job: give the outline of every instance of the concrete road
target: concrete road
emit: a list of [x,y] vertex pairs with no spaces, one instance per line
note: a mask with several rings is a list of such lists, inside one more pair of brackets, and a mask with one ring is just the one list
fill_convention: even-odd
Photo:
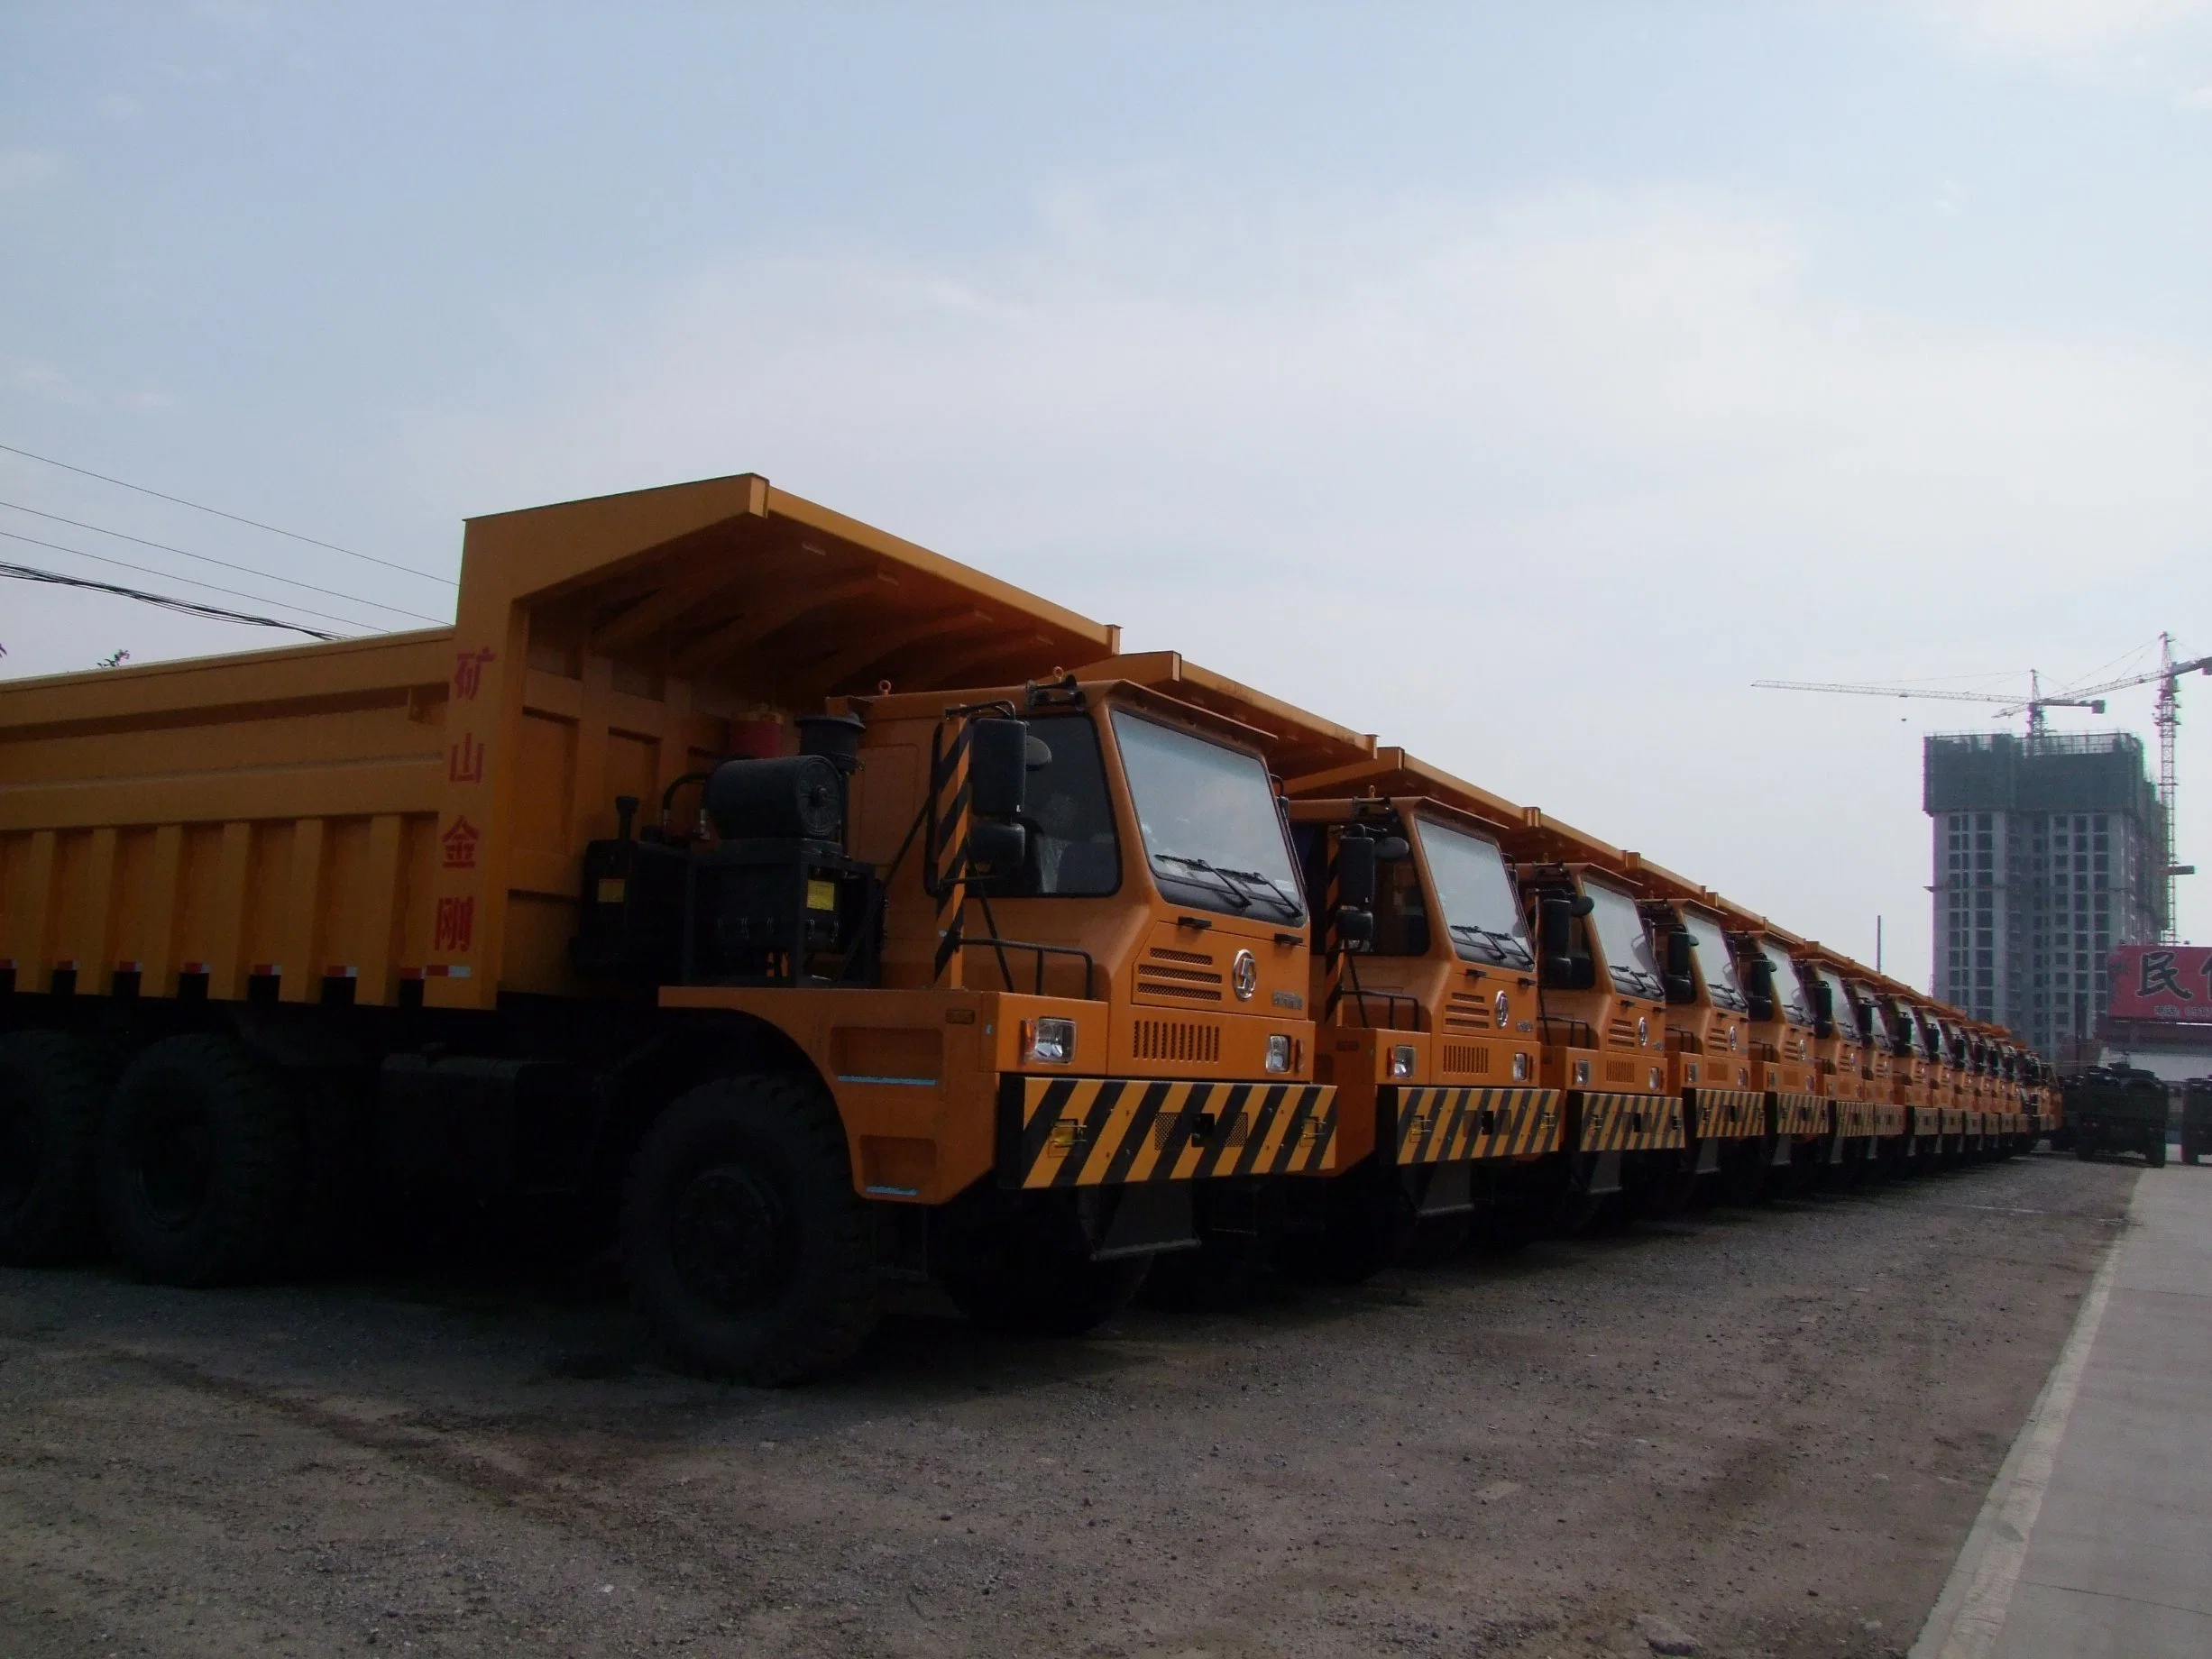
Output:
[[2139,1168],[2042,1157],[1836,1199],[1791,1203],[1391,1276],[1352,1293],[1279,1288],[1237,1316],[1129,1315],[1091,1340],[1028,1345],[981,1339],[956,1319],[894,1319],[849,1377],[803,1390],[751,1393],[673,1377],[642,1359],[602,1268],[533,1277],[490,1270],[196,1295],[135,1286],[101,1270],[0,1274],[0,1654],[749,1654],[785,1655],[1645,1655],[1680,1636],[1710,1655],[1895,1656],[1924,1621],[2125,1214]]
[[2212,1169],[2175,1166],[2145,1173],[2135,1190],[2126,1229],[2085,1306],[2067,1350],[1992,1492],[1914,1659],[2198,1659],[2212,1652]]

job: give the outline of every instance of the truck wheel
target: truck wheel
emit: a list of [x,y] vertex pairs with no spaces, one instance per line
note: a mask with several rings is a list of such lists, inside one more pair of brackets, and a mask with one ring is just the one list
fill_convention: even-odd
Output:
[[726,1078],[679,1096],[650,1128],[629,1173],[622,1222],[623,1255],[634,1304],[671,1358],[690,1370],[757,1386],[785,1386],[818,1375],[851,1357],[872,1330],[877,1315],[873,1252],[866,1207],[853,1191],[846,1141],[833,1104],[810,1078],[768,1076]]
[[2097,1150],[2097,1144],[2093,1139],[2081,1135],[2075,1140],[2073,1149],[2079,1160],[2088,1161],[2092,1159]]
[[1417,1218],[1394,1168],[1374,1156],[1328,1181],[1325,1192],[1325,1214],[1321,1226],[1289,1232],[1277,1246],[1277,1262],[1288,1276],[1308,1281],[1347,1286],[1361,1283],[1400,1259],[1411,1242]]
[[2162,1132],[2147,1141],[2144,1147],[2144,1155],[2149,1167],[2155,1169],[2166,1167],[2168,1159],[2168,1142]]
[[79,1259],[95,1250],[97,1241],[96,1172],[103,1085],[91,1045],[60,1033],[28,1031],[0,1038],[0,1263],[14,1266],[45,1265]]
[[100,1197],[110,1240],[126,1268],[157,1283],[202,1287],[246,1279],[267,1269],[295,1215],[298,1191],[298,1137],[296,1113],[275,1076],[235,1040],[210,1034],[169,1038],[146,1049],[124,1073],[106,1110],[101,1155]]
[[1174,1312],[1221,1312],[1241,1307],[1250,1300],[1266,1255],[1265,1242],[1254,1233],[1202,1233],[1199,1247],[1162,1252],[1154,1259],[1141,1288],[1145,1306]]

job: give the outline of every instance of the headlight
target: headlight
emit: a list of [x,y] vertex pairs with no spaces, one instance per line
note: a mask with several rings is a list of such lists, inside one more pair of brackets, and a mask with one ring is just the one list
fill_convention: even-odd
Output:
[[1663,1073],[1661,1068],[1655,1066],[1649,1068],[1649,1087],[1656,1092],[1663,1086]]
[[1393,1079],[1400,1079],[1411,1077],[1415,1069],[1416,1049],[1412,1045],[1399,1045],[1392,1048],[1390,1052],[1388,1068],[1389,1076]]
[[1587,1086],[1591,1078],[1591,1062],[1585,1059],[1578,1059],[1574,1064],[1574,1083],[1578,1086]]
[[1272,1034],[1266,1039],[1264,1068],[1271,1073],[1286,1073],[1292,1068],[1292,1040],[1287,1034]]
[[1511,1076],[1515,1082],[1526,1082],[1530,1075],[1530,1057],[1525,1052],[1517,1051],[1512,1055]]
[[1024,1023],[1028,1031],[1023,1056],[1025,1061],[1054,1065],[1067,1065],[1072,1060],[1076,1042],[1077,1029],[1075,1021],[1062,1018],[1041,1018]]
[[1698,1063],[1694,1061],[1685,1062],[1685,1080],[1688,1085],[1694,1086],[1698,1080]]

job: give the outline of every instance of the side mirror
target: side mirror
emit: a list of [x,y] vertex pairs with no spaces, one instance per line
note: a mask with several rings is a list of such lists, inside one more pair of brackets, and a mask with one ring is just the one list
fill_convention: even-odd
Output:
[[1572,989],[1576,958],[1564,953],[1547,953],[1540,958],[1542,970],[1541,978],[1543,984],[1550,988]]
[[1372,911],[1346,907],[1337,910],[1332,920],[1332,926],[1340,941],[1348,945],[1372,944],[1376,935],[1376,921]]
[[968,841],[969,858],[973,874],[986,878],[1012,875],[1023,869],[1028,849],[1028,833],[1021,823],[983,819],[970,824]]
[[1007,820],[1019,816],[1025,809],[1027,774],[1030,768],[1030,731],[1026,721],[1000,718],[982,718],[971,723],[968,733],[968,783],[972,811],[982,818]]
[[1538,900],[1538,930],[1540,945],[1547,956],[1565,957],[1570,954],[1572,906],[1569,900],[1561,896],[1546,896]]
[[1404,859],[1409,854],[1409,846],[1405,838],[1399,836],[1385,836],[1374,842],[1377,860],[1383,863],[1393,863]]
[[1832,987],[1823,981],[1814,985],[1813,996],[1816,1036],[1823,1040],[1834,1036],[1837,1030]]
[[1374,903],[1377,889],[1378,842],[1363,836],[1339,838],[1335,857],[1336,903],[1345,910],[1370,911]]
[[1577,893],[1569,903],[1569,910],[1572,916],[1579,918],[1587,916],[1594,911],[1594,901],[1586,894]]
[[1670,978],[1678,977],[1687,981],[1693,977],[1693,937],[1687,930],[1677,928],[1669,932],[1666,939],[1665,972]]
[[1666,999],[1669,1004],[1686,1004],[1695,1001],[1695,981],[1690,974],[1668,972],[1665,976]]

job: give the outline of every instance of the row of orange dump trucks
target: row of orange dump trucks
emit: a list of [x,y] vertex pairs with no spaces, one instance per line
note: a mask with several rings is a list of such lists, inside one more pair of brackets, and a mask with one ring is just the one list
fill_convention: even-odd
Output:
[[149,1280],[196,1286],[308,1269],[359,1227],[443,1207],[488,1219],[552,1216],[619,1245],[639,1314],[679,1362],[752,1382],[791,1382],[835,1366],[864,1341],[886,1279],[929,1279],[984,1324],[1072,1334],[1110,1315],[1146,1281],[1163,1302],[1229,1302],[1262,1266],[1345,1280],[1480,1234],[1504,1243],[1626,1216],[2024,1149],[2057,1125],[2049,1072],[2014,1040],[1666,869],[1171,654],[1123,654],[1116,630],[744,475],[471,520],[452,628],[0,685],[0,1260],[51,1263],[106,1250]]

